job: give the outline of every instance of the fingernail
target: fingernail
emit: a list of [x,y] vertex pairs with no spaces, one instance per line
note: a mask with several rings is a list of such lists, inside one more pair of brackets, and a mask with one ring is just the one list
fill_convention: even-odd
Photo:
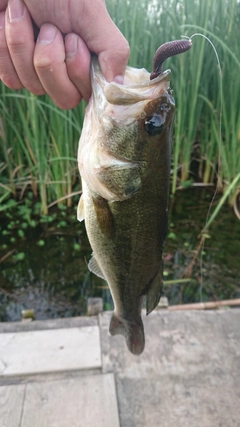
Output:
[[66,37],[65,41],[66,57],[70,58],[76,55],[78,47],[78,36],[75,34],[70,34]]
[[37,41],[42,45],[47,45],[51,43],[52,43],[55,38],[57,33],[57,29],[54,25],[48,24],[43,24],[43,26],[41,27]]
[[122,85],[123,85],[124,81],[124,76],[120,75],[117,75],[116,77],[115,75],[114,82],[119,84]]
[[6,13],[2,12],[0,14],[0,29],[4,29],[5,27],[5,14]]
[[8,3],[8,19],[10,23],[17,22],[21,20],[24,14],[25,7],[23,1],[21,0],[9,0]]

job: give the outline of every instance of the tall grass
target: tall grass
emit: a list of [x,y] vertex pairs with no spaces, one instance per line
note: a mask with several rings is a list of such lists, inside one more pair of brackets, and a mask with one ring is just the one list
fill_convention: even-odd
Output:
[[[209,37],[216,47],[219,55],[222,71],[222,81],[220,77],[217,60],[210,44],[203,38],[193,38],[193,47],[188,53],[166,60],[166,67],[172,68],[172,82],[176,104],[176,110],[173,152],[173,169],[172,192],[176,192],[177,184],[188,180],[193,154],[199,160],[199,169],[197,179],[201,179],[205,183],[214,183],[217,172],[225,191],[240,170],[240,118],[239,107],[240,81],[239,77],[240,67],[240,46],[239,42],[240,12],[240,3],[236,0],[172,0],[150,1],[124,0],[120,5],[118,1],[109,1],[109,10],[130,43],[132,50],[130,61],[131,65],[151,69],[153,54],[159,45],[169,40],[178,39],[183,35],[190,36],[196,32],[200,32]],[[229,201],[233,202],[239,183],[232,190]],[[220,133],[220,123],[221,95],[222,93],[222,133]],[[220,153],[220,164],[218,153]]]
[[[211,45],[203,38],[194,37],[192,49],[185,54],[174,57],[166,61],[165,68],[172,68],[172,83],[176,104],[176,109],[172,164],[172,192],[174,193],[178,185],[188,180],[193,157],[198,160],[199,167],[194,172],[194,178],[205,183],[216,183],[217,175],[219,188],[228,195],[231,204],[239,190],[240,182],[236,179],[240,170],[240,120],[239,105],[240,83],[240,47],[239,38],[240,16],[240,4],[238,0],[120,0],[108,0],[107,4],[110,15],[128,40],[131,48],[130,65],[151,70],[153,56],[159,45],[169,40],[178,39],[183,35],[190,36],[198,31],[210,38],[218,52],[222,70],[222,93],[218,64]],[[47,97],[35,97],[26,92],[12,92],[1,85],[0,112],[0,201],[6,200],[8,193],[15,197],[30,186],[34,194],[40,194],[42,204],[42,211],[46,213],[48,203],[71,193],[78,177],[76,158],[78,141],[83,120],[84,108],[82,104],[73,111],[64,112],[55,107]],[[221,102],[222,104],[222,135],[219,127]]]
[[[30,187],[35,196],[40,196],[42,206],[41,210],[45,215],[48,210],[47,206],[49,202],[71,193],[78,176],[76,159],[79,136],[81,131],[84,109],[82,104],[77,111],[60,111],[51,101],[45,97],[38,98],[26,92],[12,92],[3,87],[0,102],[1,116],[0,127],[2,174],[0,184],[0,189],[16,196],[17,191],[20,194]],[[66,200],[70,207],[71,198]]]

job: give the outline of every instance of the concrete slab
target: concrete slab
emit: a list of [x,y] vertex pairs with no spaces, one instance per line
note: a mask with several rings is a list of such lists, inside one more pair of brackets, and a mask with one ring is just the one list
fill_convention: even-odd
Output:
[[172,312],[164,311],[152,313],[147,319],[143,314],[143,320],[145,325],[146,345],[144,353],[139,356],[134,356],[128,352],[124,338],[120,336],[111,337],[108,331],[111,314],[106,312],[99,316],[103,366],[103,372],[115,372],[120,416],[120,423],[122,427],[155,427],[159,425],[163,427],[208,427],[217,426],[240,427],[240,309],[227,310],[196,312]]
[[42,383],[33,383],[26,386],[26,397],[23,412],[21,427],[105,427],[119,427],[119,420],[114,378],[113,374],[95,375],[75,379],[59,381],[54,381]]
[[98,326],[97,318],[96,316],[86,317],[88,316],[84,316],[80,317],[62,318],[53,319],[28,321],[12,322],[0,322],[0,333],[15,332],[34,331],[38,330],[55,329],[63,329],[77,327],[94,326]]
[[0,387],[0,425],[3,427],[21,427],[21,421],[23,408],[23,404],[25,396],[26,386],[24,385],[17,385],[19,386],[14,386]]
[[70,370],[99,368],[101,365],[101,355],[99,333],[99,326],[89,327],[64,329],[8,333],[0,334],[0,376],[20,375],[49,372],[56,372]]
[[117,377],[117,390],[119,402],[121,427],[192,427],[240,427],[239,390],[239,381],[233,379],[232,375],[227,375],[219,378],[215,376],[203,374],[197,377],[190,375],[185,378],[181,376],[172,376],[168,377],[163,375],[150,376],[143,379],[139,378],[130,378],[126,375],[120,373]]

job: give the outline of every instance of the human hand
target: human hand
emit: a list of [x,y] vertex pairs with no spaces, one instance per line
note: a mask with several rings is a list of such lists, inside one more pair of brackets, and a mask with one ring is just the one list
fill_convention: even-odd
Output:
[[[69,1],[63,0],[0,0],[0,77],[4,84],[12,89],[20,89],[24,87],[36,95],[47,93],[59,107],[65,109],[74,108],[83,98],[88,101],[91,93],[90,76],[90,63],[91,57],[90,52],[94,52],[98,55],[99,61],[103,74],[108,81],[122,82],[129,55],[129,47],[126,40],[111,19],[107,11],[104,0],[73,0]],[[36,43],[35,41],[32,19],[40,29]]]

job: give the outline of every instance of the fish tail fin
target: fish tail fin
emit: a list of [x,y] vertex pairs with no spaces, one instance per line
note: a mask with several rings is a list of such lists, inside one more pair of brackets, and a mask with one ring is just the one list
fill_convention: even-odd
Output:
[[130,352],[135,355],[138,355],[142,353],[144,349],[145,343],[144,330],[143,325],[141,317],[139,323],[131,323],[123,318],[119,317],[114,313],[113,314],[110,323],[109,332],[110,330],[111,335],[116,335],[120,334],[124,336],[126,340],[127,346]]

